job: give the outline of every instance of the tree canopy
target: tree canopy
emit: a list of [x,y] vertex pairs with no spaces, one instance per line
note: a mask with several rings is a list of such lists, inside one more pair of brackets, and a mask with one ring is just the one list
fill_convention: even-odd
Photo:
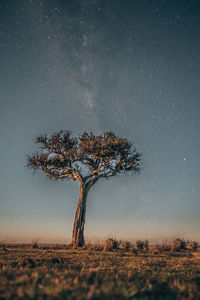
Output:
[[45,172],[50,179],[67,179],[83,181],[91,186],[100,178],[104,178],[108,179],[111,177],[127,171],[139,171],[140,167],[140,159],[141,155],[126,138],[117,137],[113,132],[106,132],[101,135],[95,135],[92,133],[87,133],[85,132],[76,138],[71,136],[70,131],[64,131],[62,130],[48,137],[47,135],[42,135],[36,138],[36,143],[40,145],[40,151],[34,155],[27,157],[28,164],[27,165],[35,170],[40,169]]

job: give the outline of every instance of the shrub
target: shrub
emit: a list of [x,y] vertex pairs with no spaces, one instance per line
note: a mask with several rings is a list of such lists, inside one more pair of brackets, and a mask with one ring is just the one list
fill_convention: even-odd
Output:
[[5,244],[2,244],[0,245],[3,252],[4,250],[6,253],[7,249],[7,248]]
[[52,257],[50,260],[51,263],[54,264],[62,264],[62,260],[58,257]]
[[116,239],[110,238],[106,240],[104,244],[104,250],[109,251],[111,251],[115,249],[118,249],[119,245],[119,243]]
[[138,250],[143,250],[144,246],[144,241],[140,240],[137,240],[136,242],[136,246]]
[[30,258],[25,258],[21,260],[18,262],[18,267],[25,267],[34,268],[36,265],[34,260]]
[[179,238],[175,239],[172,243],[171,247],[171,251],[178,251],[185,250],[187,249],[188,241],[187,241],[183,238]]
[[132,244],[131,247],[131,249],[130,249],[133,254],[138,255],[138,250],[136,249],[134,244]]
[[149,250],[149,242],[146,238],[146,240],[137,240],[136,242],[136,246],[138,250],[148,252]]
[[119,246],[120,249],[126,250],[130,250],[131,246],[132,246],[131,242],[127,241],[120,241]]
[[149,242],[150,241],[146,240],[144,242],[144,251],[147,252],[149,251]]
[[151,254],[156,255],[158,255],[159,254],[161,250],[158,248],[157,249],[157,245],[156,248],[151,250]]
[[200,245],[199,244],[197,241],[190,241],[188,244],[188,248],[194,251],[197,251]]
[[38,241],[34,240],[36,241],[32,240],[34,241],[31,241],[31,249],[38,249],[39,248]]

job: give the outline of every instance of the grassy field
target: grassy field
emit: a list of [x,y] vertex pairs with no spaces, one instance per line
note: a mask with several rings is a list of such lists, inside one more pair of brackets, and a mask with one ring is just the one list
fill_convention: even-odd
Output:
[[151,250],[147,253],[132,253],[132,251],[118,250],[111,251],[97,250],[91,248],[83,250],[66,247],[42,247],[33,249],[29,246],[8,246],[0,250],[0,299],[112,299],[200,299],[200,252],[184,251],[180,252],[162,251]]

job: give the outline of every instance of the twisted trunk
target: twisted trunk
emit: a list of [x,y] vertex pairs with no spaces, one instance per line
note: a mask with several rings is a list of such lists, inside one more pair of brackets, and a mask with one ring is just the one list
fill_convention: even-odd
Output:
[[85,184],[82,181],[80,184],[80,190],[79,199],[76,210],[74,223],[73,228],[72,242],[73,246],[77,246],[79,247],[84,245],[85,244],[84,235],[85,216],[86,210],[87,189]]

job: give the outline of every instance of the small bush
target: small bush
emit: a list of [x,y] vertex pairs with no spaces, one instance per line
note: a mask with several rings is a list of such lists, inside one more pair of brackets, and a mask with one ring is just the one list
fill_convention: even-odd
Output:
[[137,240],[136,243],[136,247],[138,250],[148,252],[149,250],[149,242],[146,238],[146,240]]
[[136,246],[138,250],[143,250],[144,246],[144,241],[140,240],[137,240],[136,242]]
[[158,255],[161,251],[158,247],[157,249],[157,245],[156,248],[151,250],[151,254],[156,255]]
[[185,250],[187,249],[188,241],[187,241],[183,238],[179,238],[175,239],[172,243],[171,247],[171,251],[178,251]]
[[131,242],[127,241],[121,241],[119,244],[119,248],[125,250],[130,250],[132,245]]
[[190,241],[188,244],[188,249],[190,249],[194,251],[197,251],[200,245],[197,241]]
[[134,255],[138,255],[138,250],[136,249],[134,244],[132,244],[130,249],[131,251]]
[[4,250],[6,253],[7,249],[7,248],[5,244],[1,244],[0,246],[3,252]]
[[149,241],[147,240],[145,240],[144,245],[144,251],[147,252],[149,251]]
[[17,265],[19,266],[17,267],[25,267],[34,268],[36,265],[34,260],[30,258],[25,258],[20,261],[19,262]]
[[31,249],[38,249],[39,247],[38,241],[32,241],[31,244]]
[[52,257],[50,260],[51,263],[54,264],[62,264],[63,262],[61,258],[57,257]]
[[110,238],[106,240],[104,244],[104,250],[108,251],[112,251],[113,250],[118,249],[119,245],[119,243],[116,239]]

